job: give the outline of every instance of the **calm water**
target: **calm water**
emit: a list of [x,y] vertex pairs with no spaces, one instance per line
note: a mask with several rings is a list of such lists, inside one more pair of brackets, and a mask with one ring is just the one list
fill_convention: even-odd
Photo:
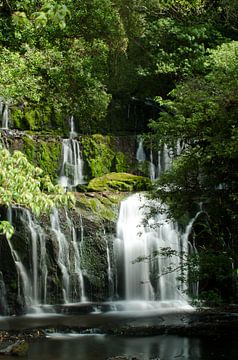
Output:
[[[122,337],[99,334],[84,334],[74,333],[66,334],[50,332],[46,339],[39,339],[34,343],[30,344],[28,356],[20,359],[25,360],[105,360],[112,356],[127,355],[134,356],[141,360],[238,360],[238,351],[237,338],[209,337],[205,338],[191,338],[168,335],[159,336],[137,337]],[[101,313],[89,314],[77,316],[73,315],[47,314],[37,314],[15,317],[0,317],[0,330],[10,330],[14,329],[20,332],[24,329],[37,328],[51,329],[62,328],[77,328],[78,325],[88,328],[100,329],[101,325],[106,326],[109,330],[119,325],[142,326],[152,326],[159,323],[174,324],[181,323],[189,319],[194,313],[188,310],[182,312],[171,311],[168,313],[161,310],[159,312],[149,311],[142,311],[134,313],[129,312]],[[0,355],[0,360],[15,360],[15,357],[3,356]]]
[[[227,340],[221,339],[202,339],[173,336],[159,336],[138,338],[118,337],[103,335],[86,335],[70,334],[66,335],[54,333],[50,335],[50,338],[42,340],[30,345],[28,357],[20,359],[39,360],[106,360],[109,356],[128,355],[136,356],[140,359],[146,360],[150,359],[163,360],[223,360],[225,359],[234,360],[238,359],[237,339],[232,339]],[[10,357],[0,357],[0,360],[13,360],[16,358]]]

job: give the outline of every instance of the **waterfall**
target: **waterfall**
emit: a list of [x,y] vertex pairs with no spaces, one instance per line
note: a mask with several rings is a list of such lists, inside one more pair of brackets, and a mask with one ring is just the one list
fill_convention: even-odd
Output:
[[66,211],[67,220],[70,230],[71,228],[71,232],[73,251],[73,260],[74,268],[73,270],[76,275],[78,279],[78,283],[80,291],[80,301],[83,302],[87,301],[87,299],[85,293],[85,287],[84,282],[83,273],[81,265],[81,258],[82,253],[81,249],[83,241],[83,229],[82,218],[80,214],[80,225],[81,235],[80,240],[78,243],[77,238],[76,231],[72,221]]
[[105,229],[104,231],[104,237],[106,244],[106,250],[107,264],[107,268],[108,286],[109,298],[111,297],[114,291],[114,283],[113,278],[112,263],[110,255],[109,242],[109,241],[105,233]]
[[79,141],[73,138],[78,134],[75,131],[74,124],[74,120],[72,116],[70,119],[70,139],[64,139],[62,145],[62,161],[60,175],[59,182],[66,190],[68,189],[70,190],[80,184],[84,184],[83,167],[83,162],[81,150]]
[[58,211],[55,207],[50,217],[51,219],[51,226],[52,230],[55,234],[59,245],[57,262],[62,273],[63,291],[63,295],[64,301],[65,303],[69,302],[69,270],[68,272],[69,266],[69,245],[67,240],[65,236],[61,230]]
[[2,129],[8,129],[9,119],[9,108],[7,103],[2,100],[0,100],[0,115],[2,118]]
[[39,305],[43,302],[46,303],[47,295],[47,273],[46,256],[45,233],[41,227],[33,218],[29,210],[19,207],[14,207],[13,209],[9,207],[7,217],[9,222],[14,225],[13,212],[14,210],[15,215],[29,232],[29,247],[31,251],[31,255],[29,261],[28,270],[21,259],[19,252],[14,249],[14,240],[8,240],[8,242],[17,271],[18,275],[18,298],[22,296],[27,307]]
[[117,225],[116,255],[123,258],[117,259],[117,263],[123,263],[122,273],[124,273],[124,296],[125,300],[135,300],[152,301],[156,300],[165,301],[186,302],[187,298],[185,294],[181,291],[182,285],[177,278],[180,274],[180,260],[179,256],[165,257],[157,257],[151,261],[143,261],[132,263],[136,258],[150,256],[153,251],[157,251],[161,248],[169,248],[176,251],[179,255],[182,251],[187,251],[187,242],[184,237],[180,235],[175,224],[168,220],[165,213],[149,217],[148,225],[144,223],[145,217],[149,216],[149,208],[152,206],[156,208],[161,206],[160,202],[147,200],[144,195],[135,194],[121,202],[120,212]]
[[32,268],[30,280],[31,282],[30,289],[31,287],[31,293],[32,305],[38,305],[42,303],[46,303],[47,295],[47,279],[48,271],[46,261],[46,237],[44,232],[42,228],[33,218],[29,210],[25,209],[21,209],[21,215],[20,217],[23,224],[25,224],[25,228],[29,230],[30,235],[31,249],[31,268]]
[[2,128],[4,129],[8,129],[9,123],[9,108],[8,104],[1,99],[0,102],[0,115],[2,118]]
[[141,137],[139,140],[138,150],[137,148],[136,154],[136,158],[138,162],[144,162],[146,160],[146,156],[143,146],[143,140]]
[[54,207],[51,217],[51,230],[55,233],[58,244],[58,253],[57,262],[62,274],[63,296],[64,303],[83,301],[87,301],[85,294],[83,274],[81,267],[81,249],[79,244],[77,240],[76,231],[70,218],[66,211],[66,217],[69,229],[71,230],[70,237],[70,241],[66,238],[65,234],[61,230],[60,222],[58,210]]
[[156,167],[154,163],[153,157],[153,153],[152,148],[151,146],[150,153],[150,161],[149,170],[150,178],[152,181],[156,179]]

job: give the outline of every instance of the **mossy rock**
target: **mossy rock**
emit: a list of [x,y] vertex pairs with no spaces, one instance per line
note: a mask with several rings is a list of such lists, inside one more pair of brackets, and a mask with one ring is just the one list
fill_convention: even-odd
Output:
[[76,201],[76,207],[80,209],[80,213],[85,217],[92,220],[97,222],[96,223],[103,221],[116,222],[118,215],[119,204],[124,196],[121,194],[114,195],[109,193],[105,194],[98,193],[94,193],[93,196],[89,196],[89,194],[76,194],[77,203]]
[[113,171],[120,172],[128,170],[126,155],[121,152],[116,150],[114,140],[112,137],[99,134],[93,134],[95,135],[85,136],[81,139],[83,150],[83,157],[85,161],[85,167],[89,178],[99,177],[105,174],[109,173]]
[[23,142],[23,151],[26,155],[29,161],[33,164],[41,168],[44,172],[50,176],[51,180],[55,181],[58,177],[59,164],[60,160],[61,150],[61,142],[57,139],[53,138],[49,138],[44,140],[40,138],[35,138],[26,135],[22,138]]
[[11,110],[11,123],[13,128],[21,130],[29,130],[33,132],[39,131],[42,133],[59,133],[64,136],[66,130],[68,133],[67,123],[64,115],[60,112],[56,112],[50,107],[45,104],[41,104],[29,107],[23,107],[25,108],[14,106]]
[[131,174],[125,173],[110,173],[105,175],[91,180],[88,185],[88,191],[107,191],[111,190],[124,192],[141,191],[148,190],[151,186],[151,182],[148,178]]

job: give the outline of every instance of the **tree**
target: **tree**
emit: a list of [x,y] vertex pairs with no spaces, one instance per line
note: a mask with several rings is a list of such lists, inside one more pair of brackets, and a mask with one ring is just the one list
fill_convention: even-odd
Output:
[[19,105],[23,113],[26,108],[39,108],[50,107],[54,113],[60,112],[65,116],[74,114],[80,125],[86,119],[85,126],[87,132],[91,127],[104,116],[111,97],[107,90],[106,85],[108,77],[108,58],[110,52],[116,53],[124,51],[126,46],[126,39],[124,30],[118,11],[111,1],[73,1],[69,0],[61,1],[47,0],[38,2],[27,0],[22,1],[2,2],[2,10],[0,25],[0,57],[3,65],[0,71],[0,96],[13,107]]
[[[30,209],[37,217],[42,213],[48,213],[53,207],[74,206],[74,197],[72,193],[65,193],[63,188],[58,185],[53,185],[48,176],[43,176],[43,171],[39,168],[35,167],[29,163],[24,155],[20,151],[16,151],[11,155],[7,149],[0,149],[0,206],[18,206]],[[14,229],[7,221],[0,221],[0,231],[6,234],[9,239],[12,236]]]

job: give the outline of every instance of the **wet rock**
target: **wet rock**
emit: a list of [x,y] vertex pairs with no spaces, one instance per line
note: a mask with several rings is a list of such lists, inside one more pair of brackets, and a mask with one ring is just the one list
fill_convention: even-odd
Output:
[[22,357],[26,355],[28,351],[29,346],[27,342],[24,340],[19,340],[9,345],[0,350],[0,354],[6,355],[10,355],[15,356]]

